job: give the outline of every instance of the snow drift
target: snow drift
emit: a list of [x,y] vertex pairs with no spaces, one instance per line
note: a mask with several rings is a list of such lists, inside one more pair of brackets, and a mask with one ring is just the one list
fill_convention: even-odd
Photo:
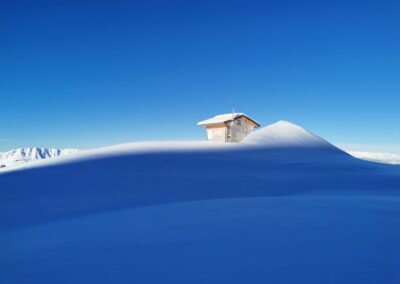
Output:
[[230,144],[199,142],[171,142],[135,143],[76,153],[69,156],[36,162],[24,169],[4,171],[0,176],[0,281],[6,283],[220,283],[398,283],[400,256],[398,242],[400,235],[400,168],[356,159],[336,148],[324,140],[290,123],[280,122],[251,134],[242,144]]

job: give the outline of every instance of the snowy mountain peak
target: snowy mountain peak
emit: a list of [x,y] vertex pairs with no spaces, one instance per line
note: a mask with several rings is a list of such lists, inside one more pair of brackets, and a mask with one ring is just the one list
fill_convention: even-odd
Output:
[[28,148],[19,148],[12,150],[6,152],[0,153],[0,166],[9,166],[15,164],[24,163],[33,161],[37,160],[41,160],[56,157],[65,155],[78,151],[75,149],[67,149],[45,148],[32,147]]
[[301,127],[288,121],[281,120],[277,122],[248,135],[243,141],[242,143],[255,145],[259,146],[274,147],[306,147],[329,148],[335,148],[335,147],[323,139],[315,135]]

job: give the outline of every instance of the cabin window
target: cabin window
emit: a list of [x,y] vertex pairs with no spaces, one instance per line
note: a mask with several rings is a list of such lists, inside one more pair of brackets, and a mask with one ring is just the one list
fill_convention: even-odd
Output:
[[238,126],[241,126],[242,124],[241,120],[238,120],[237,123]]

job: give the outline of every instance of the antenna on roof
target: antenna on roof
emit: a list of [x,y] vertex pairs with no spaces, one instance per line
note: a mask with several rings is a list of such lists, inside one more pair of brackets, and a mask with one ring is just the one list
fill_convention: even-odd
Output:
[[235,117],[235,110],[236,109],[232,108],[232,118],[230,126],[228,129],[228,141],[230,140],[231,142],[232,136],[232,129]]

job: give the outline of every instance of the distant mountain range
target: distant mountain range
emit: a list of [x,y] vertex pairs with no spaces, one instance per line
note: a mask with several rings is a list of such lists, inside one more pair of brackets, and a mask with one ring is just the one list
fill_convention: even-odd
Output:
[[367,152],[353,151],[348,151],[348,153],[355,157],[360,159],[367,160],[375,162],[390,164],[396,165],[400,165],[400,154],[388,153]]
[[79,151],[76,149],[68,149],[46,148],[31,147],[29,148],[20,148],[1,153],[0,154],[0,167],[7,167],[12,165],[30,162],[32,161],[45,159],[62,156],[70,154]]

